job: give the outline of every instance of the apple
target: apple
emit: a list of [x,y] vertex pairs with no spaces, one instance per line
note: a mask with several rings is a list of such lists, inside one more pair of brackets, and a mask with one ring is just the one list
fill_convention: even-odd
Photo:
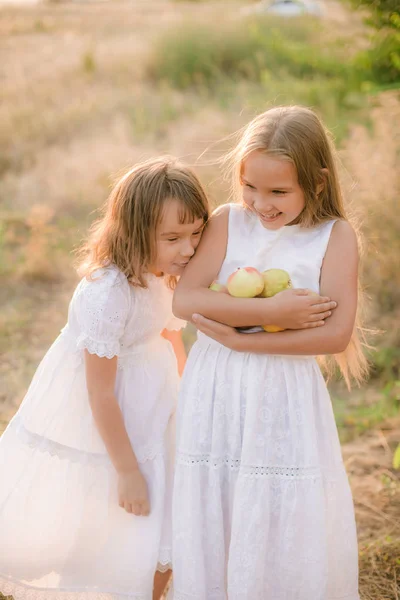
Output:
[[[291,287],[291,282],[289,274],[285,270],[279,269],[270,269],[263,272],[262,274],[264,282],[264,288],[260,295],[262,297],[271,297],[282,291]],[[263,329],[267,332],[272,333],[283,331],[284,329],[275,325],[263,325]]]
[[292,286],[290,277],[288,273],[284,270],[280,269],[268,269],[270,270],[263,271],[262,275],[264,283],[264,287],[260,295],[262,297],[271,297],[282,291],[286,290]]
[[220,283],[216,280],[215,279],[209,287],[209,289],[215,291],[219,292],[228,293],[228,290],[226,286]]
[[271,333],[279,332],[284,330],[285,329],[278,326],[272,325],[264,325],[263,328],[266,332]]
[[230,295],[239,298],[252,298],[257,296],[264,290],[264,281],[263,277],[259,271],[253,267],[243,267],[245,268],[240,268],[230,275],[227,282],[227,288]]

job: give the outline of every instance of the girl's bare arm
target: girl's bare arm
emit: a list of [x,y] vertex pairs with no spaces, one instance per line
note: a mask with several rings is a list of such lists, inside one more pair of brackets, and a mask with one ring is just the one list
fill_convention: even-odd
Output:
[[85,350],[85,357],[86,377],[89,400],[94,420],[116,471],[120,474],[138,470],[138,464],[125,427],[122,414],[114,392],[117,368],[117,356],[110,359],[100,357]]
[[[338,302],[338,307],[327,321],[323,327],[302,331],[287,331],[272,333],[239,334],[233,329],[207,319],[200,315],[195,318],[195,324],[202,331],[227,346],[239,351],[271,354],[296,355],[336,354],[345,350],[350,340],[354,325],[357,306],[358,271],[358,252],[356,236],[350,224],[345,221],[338,221],[333,228],[321,273],[321,289],[323,294],[334,297]],[[275,297],[279,299],[280,293]]]
[[225,205],[216,211],[209,221],[198,249],[181,277],[174,295],[173,310],[175,315],[188,321],[192,320],[192,315],[197,312],[208,318],[234,327],[245,326],[252,326],[270,322],[285,328],[297,329],[318,326],[326,316],[326,312],[333,309],[336,305],[327,297],[309,296],[305,290],[289,290],[282,293],[278,303],[276,298],[262,298],[246,299],[232,298],[229,294],[219,293],[208,289],[213,280],[217,277],[225,257],[228,235],[229,206]]

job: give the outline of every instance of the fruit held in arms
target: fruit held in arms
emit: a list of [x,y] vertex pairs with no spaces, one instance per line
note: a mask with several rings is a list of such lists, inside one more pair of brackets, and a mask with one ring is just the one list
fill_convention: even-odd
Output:
[[264,287],[260,295],[263,297],[271,297],[282,291],[283,291],[291,287],[291,282],[289,274],[285,270],[279,269],[268,269],[270,270],[263,271],[262,275],[264,283]]
[[[264,282],[264,287],[260,297],[271,297],[282,291],[291,287],[291,282],[289,274],[285,270],[279,269],[270,269],[263,272],[262,274]],[[283,331],[283,328],[273,325],[264,325],[263,328],[266,332],[273,333]]]
[[216,280],[215,279],[209,287],[209,289],[215,291],[219,292],[228,293],[228,290],[226,286],[220,283]]
[[230,295],[239,298],[252,298],[258,296],[264,288],[264,281],[260,272],[253,267],[243,267],[245,268],[240,268],[230,275],[227,282],[227,287]]
[[272,325],[264,325],[263,328],[266,332],[271,333],[279,332],[284,330],[285,329],[278,326]]

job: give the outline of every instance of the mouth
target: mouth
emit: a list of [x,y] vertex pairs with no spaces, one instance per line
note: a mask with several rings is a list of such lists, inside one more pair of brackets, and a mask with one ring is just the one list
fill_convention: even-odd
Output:
[[173,263],[177,266],[181,268],[182,268],[186,267],[189,262],[190,261],[187,261],[183,263]]
[[284,213],[277,211],[273,213],[265,214],[256,211],[259,218],[263,221],[267,223],[270,223],[275,221]]

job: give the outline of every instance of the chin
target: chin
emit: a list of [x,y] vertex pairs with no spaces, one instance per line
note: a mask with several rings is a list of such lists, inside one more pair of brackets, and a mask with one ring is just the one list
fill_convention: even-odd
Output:
[[164,273],[171,276],[179,276],[183,274],[185,267],[181,267],[177,265],[169,265],[164,271]]
[[264,228],[268,230],[277,230],[285,226],[286,224],[284,221],[280,220],[271,223],[267,223],[260,219],[260,222],[263,227]]

